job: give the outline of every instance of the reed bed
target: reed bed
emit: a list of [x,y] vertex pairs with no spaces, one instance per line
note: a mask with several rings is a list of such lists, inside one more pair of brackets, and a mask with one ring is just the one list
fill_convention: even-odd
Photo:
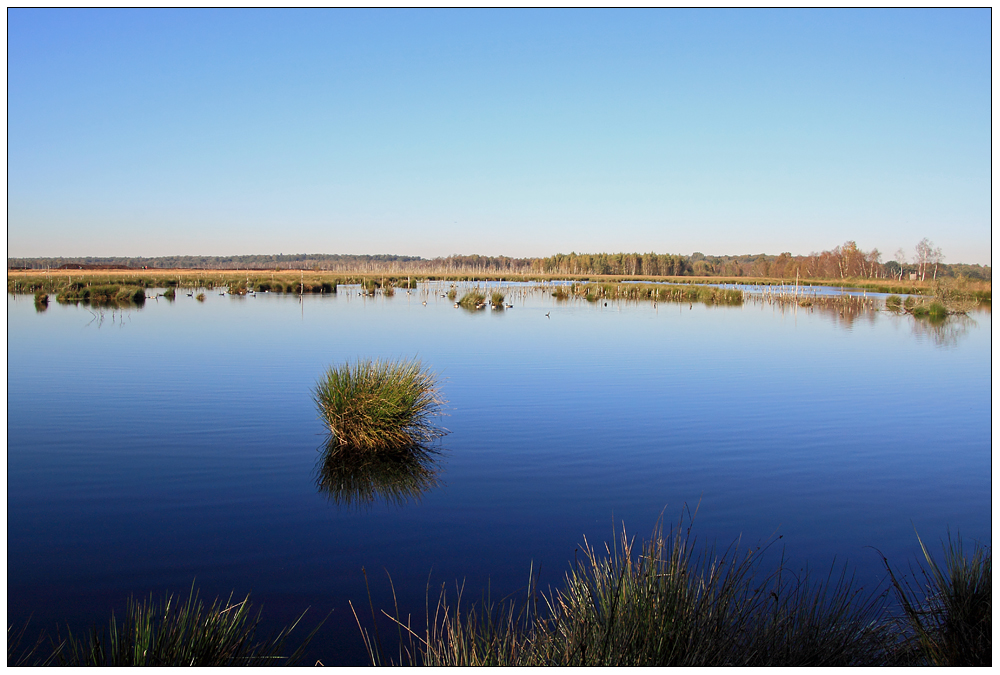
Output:
[[315,387],[313,398],[336,444],[368,452],[392,452],[430,442],[444,434],[444,430],[435,426],[432,421],[445,403],[438,390],[435,375],[415,360],[382,361],[384,360],[360,360],[337,367],[331,367]]
[[68,630],[65,639],[59,635],[47,641],[43,634],[29,650],[20,647],[27,626],[16,634],[8,627],[8,666],[52,665],[67,666],[252,666],[293,665],[299,661],[322,621],[289,656],[284,656],[286,639],[304,618],[305,612],[290,626],[263,640],[257,638],[261,612],[251,615],[249,596],[235,603],[231,595],[224,603],[217,599],[206,609],[193,586],[188,598],[182,601],[168,594],[161,603],[151,598],[143,601],[128,600],[124,617],[120,623],[113,614],[105,631],[94,626],[87,635],[77,636]]

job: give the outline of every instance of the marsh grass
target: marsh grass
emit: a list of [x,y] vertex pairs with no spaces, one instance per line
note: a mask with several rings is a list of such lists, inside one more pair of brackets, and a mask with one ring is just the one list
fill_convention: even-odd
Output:
[[495,308],[502,308],[505,298],[505,294],[498,290],[496,290],[491,292],[490,297],[490,301],[491,305]]
[[37,291],[34,295],[34,305],[37,312],[44,312],[48,308],[49,300],[48,294],[43,291]]
[[361,509],[370,507],[379,501],[399,506],[418,501],[422,495],[440,484],[437,461],[438,451],[428,446],[411,446],[392,451],[374,453],[347,446],[342,446],[334,439],[330,439],[323,450],[317,469],[317,488],[340,506]]
[[202,293],[197,294],[196,299],[199,302],[204,302],[206,298],[206,296],[204,292],[200,292]]
[[472,290],[463,294],[458,303],[463,308],[472,310],[476,309],[480,309],[485,306],[486,296],[477,290]]
[[[461,586],[452,602],[443,586],[432,615],[428,606],[427,628],[421,636],[397,615],[395,621],[405,635],[400,662],[437,666],[777,666],[835,666],[883,664],[891,661],[895,637],[883,621],[888,590],[865,592],[843,568],[815,581],[807,571],[792,573],[781,561],[772,573],[763,571],[768,546],[741,551],[738,541],[721,553],[712,548],[698,549],[689,528],[680,522],[666,536],[659,525],[650,539],[638,547],[623,531],[613,547],[596,548],[584,543],[582,559],[575,563],[559,588],[538,594],[530,577],[526,594],[494,603],[487,592],[479,602],[464,609]],[[388,663],[379,643],[361,628],[373,665]]]
[[[634,284],[588,283],[586,284],[574,284],[571,289],[572,294],[592,302],[596,300],[654,301],[665,302],[699,302],[710,305],[739,305],[744,303],[744,293],[738,289],[729,289],[689,284]],[[558,299],[565,299],[561,294],[567,292],[559,288],[553,295]]]
[[42,635],[29,651],[17,653],[24,630],[16,636],[15,653],[11,653],[11,628],[8,629],[8,665],[111,666],[235,666],[292,665],[302,658],[303,652],[323,622],[312,631],[291,655],[284,656],[285,644],[289,635],[304,618],[305,612],[290,626],[263,640],[256,638],[261,614],[251,615],[249,597],[235,603],[231,595],[224,603],[217,599],[206,609],[193,586],[186,600],[167,594],[163,601],[128,599],[123,619],[119,622],[113,614],[106,629],[94,626],[87,635],[77,636],[68,630],[65,639],[58,634],[45,645]]
[[[464,610],[461,589],[452,603],[443,589],[422,637],[405,624],[409,646],[403,651],[410,662],[427,665],[556,666],[735,666],[867,665],[888,662],[893,638],[882,622],[887,591],[866,593],[843,569],[815,582],[807,571],[794,574],[780,562],[774,572],[763,573],[766,547],[740,551],[739,541],[720,553],[713,548],[698,549],[689,529],[681,522],[665,536],[658,526],[651,539],[638,547],[623,531],[614,548],[584,545],[582,558],[568,572],[561,587],[539,595],[529,579],[527,595],[495,604],[488,597]],[[373,664],[387,661],[366,631],[362,630]]]
[[137,286],[103,285],[88,285],[78,282],[66,286],[57,296],[57,301],[63,304],[70,304],[83,303],[97,306],[114,307],[125,307],[131,305],[142,306],[146,300],[145,289]]
[[920,539],[920,544],[926,566],[918,561],[916,571],[911,567],[912,579],[896,574],[884,559],[896,595],[902,608],[904,624],[908,631],[905,644],[914,654],[916,663],[943,666],[991,666],[992,569],[991,550],[977,543],[968,557],[965,552],[960,534],[953,540],[949,533],[947,543],[942,544],[944,559],[943,566],[934,560]]
[[337,444],[363,451],[395,451],[433,441],[447,432],[432,424],[432,417],[442,414],[440,409],[445,403],[438,390],[435,375],[415,360],[382,361],[377,359],[358,361],[330,368],[314,388],[314,399],[320,412]]
[[451,287],[447,293],[447,297],[449,300],[454,302],[457,296],[457,292],[456,288],[452,287]]

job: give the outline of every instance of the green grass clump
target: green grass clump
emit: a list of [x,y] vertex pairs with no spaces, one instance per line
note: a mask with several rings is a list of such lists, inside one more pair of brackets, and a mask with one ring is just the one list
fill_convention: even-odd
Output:
[[490,303],[495,307],[502,307],[505,299],[505,295],[499,291],[492,291],[490,297]]
[[461,307],[468,309],[479,309],[485,304],[486,298],[481,292],[475,290],[466,292],[458,302]]
[[206,298],[205,292],[201,292],[203,293],[199,293],[196,297],[197,302],[204,302]]
[[902,298],[897,295],[890,295],[885,299],[886,308],[890,310],[897,311],[901,310],[902,302]]
[[[223,603],[217,599],[206,609],[193,587],[187,599],[182,602],[168,594],[162,602],[155,602],[152,597],[142,603],[129,598],[123,620],[119,623],[113,615],[105,631],[94,627],[87,636],[78,637],[69,632],[66,638],[50,639],[50,649],[43,650],[43,637],[29,651],[20,653],[18,644],[11,646],[9,628],[8,665],[111,666],[245,666],[290,665],[299,660],[319,625],[289,657],[283,656],[285,642],[304,614],[291,626],[283,629],[274,636],[259,642],[256,635],[261,613],[251,616],[249,596],[234,603],[232,596]],[[14,636],[18,643],[23,634]]]
[[[638,548],[624,534],[613,550],[606,547],[607,555],[585,544],[582,559],[566,576],[562,586],[539,598],[530,585],[526,603],[492,604],[488,598],[462,612],[461,597],[451,606],[443,592],[424,636],[413,636],[409,652],[424,665],[563,666],[836,666],[887,663],[893,642],[882,622],[886,593],[867,593],[841,572],[814,583],[807,572],[794,574],[781,565],[771,574],[762,574],[763,551],[758,548],[741,554],[735,544],[718,556],[712,548],[696,555],[690,533],[679,528],[668,537],[658,528],[648,542]],[[381,658],[365,635],[373,663]]]
[[42,312],[46,310],[48,306],[49,300],[48,294],[43,291],[37,291],[34,296],[34,304],[36,311]]
[[447,297],[449,300],[454,302],[457,296],[457,290],[453,287],[447,292]]
[[557,300],[566,300],[570,297],[568,292],[564,287],[560,287],[552,292],[552,296]]
[[992,579],[991,550],[976,543],[971,556],[965,554],[960,535],[953,540],[949,536],[947,544],[943,546],[944,566],[938,565],[920,540],[920,544],[927,566],[919,565],[913,581],[897,576],[886,563],[895,593],[903,609],[905,622],[910,631],[906,644],[918,655],[918,662],[941,666],[991,666],[991,652]]
[[434,375],[417,361],[409,360],[390,361],[374,360],[359,360],[354,363],[330,368],[314,389],[314,399],[333,437],[339,445],[366,451],[394,451],[432,441],[445,433],[431,423],[431,418],[439,414],[444,401],[439,394]]

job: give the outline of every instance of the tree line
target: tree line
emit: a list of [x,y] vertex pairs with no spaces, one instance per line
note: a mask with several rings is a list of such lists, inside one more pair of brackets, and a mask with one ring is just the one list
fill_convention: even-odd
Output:
[[95,268],[105,267],[132,268],[223,269],[406,273],[594,275],[641,276],[758,277],[784,279],[927,279],[962,276],[972,279],[991,280],[991,266],[945,263],[942,251],[926,238],[918,242],[911,255],[901,248],[886,262],[878,249],[864,250],[853,240],[825,251],[796,256],[788,252],[778,254],[708,255],[698,252],[691,255],[647,253],[562,253],[540,258],[517,258],[504,256],[454,255],[429,259],[413,256],[391,255],[299,254],[215,256],[8,258],[8,269]]

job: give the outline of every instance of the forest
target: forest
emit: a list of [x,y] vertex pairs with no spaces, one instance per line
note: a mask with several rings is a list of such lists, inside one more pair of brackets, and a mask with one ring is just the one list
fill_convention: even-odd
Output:
[[900,249],[887,261],[878,249],[864,250],[852,240],[831,249],[806,255],[778,254],[707,255],[699,252],[690,255],[647,253],[559,253],[547,257],[529,258],[454,254],[446,257],[427,258],[399,255],[295,254],[214,256],[8,258],[8,269],[153,269],[304,270],[359,273],[519,274],[574,275],[734,277],[785,279],[841,279],[932,280],[942,276],[991,281],[991,266],[944,262],[943,251],[924,238],[915,247],[912,256]]

